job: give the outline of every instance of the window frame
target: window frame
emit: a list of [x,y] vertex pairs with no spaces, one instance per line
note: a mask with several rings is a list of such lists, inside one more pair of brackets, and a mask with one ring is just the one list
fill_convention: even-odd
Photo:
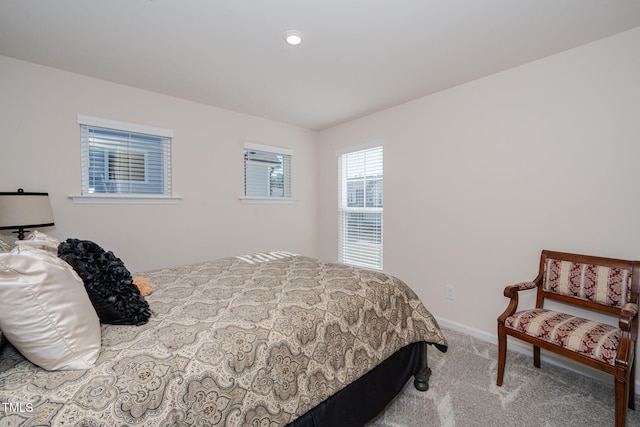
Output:
[[[173,130],[150,126],[78,114],[77,121],[80,126],[81,154],[81,171],[82,175],[81,186],[81,194],[68,196],[76,203],[121,204],[174,204],[182,199],[172,194],[172,178],[171,173]],[[89,145],[82,135],[83,127],[104,129],[109,131],[141,134],[169,140],[163,142],[161,155],[165,163],[163,167],[162,178],[164,182],[164,192],[160,194],[136,193],[93,193],[88,191],[89,179]],[[145,153],[145,182],[148,178],[146,165],[148,153]],[[114,180],[107,178],[112,182],[130,182],[126,180]],[[146,150],[134,148],[133,151],[144,151]]]
[[[243,142],[243,196],[239,198],[242,203],[260,204],[283,203],[294,203],[298,201],[292,197],[293,191],[293,184],[292,186],[293,176],[292,170],[294,152],[292,149],[248,142]],[[288,157],[288,160],[283,159],[282,165],[283,171],[283,196],[261,195],[247,195],[247,161],[254,161],[251,159],[247,159],[247,150],[261,152],[278,156]],[[270,175],[266,175],[265,184],[269,185]]]
[[[339,262],[358,267],[382,271],[384,264],[384,229],[383,225],[384,215],[383,189],[384,185],[384,148],[380,141],[363,146],[353,147],[336,153],[338,158],[338,256]],[[348,156],[368,152],[374,154],[378,150],[380,158],[379,162],[380,174],[369,177],[365,176],[361,178],[364,191],[362,201],[362,206],[348,206],[354,201],[349,191],[348,166],[346,162]],[[363,234],[359,234],[362,240],[372,239],[380,241],[370,245],[368,249],[361,245],[359,253],[357,244],[346,244],[348,231],[344,231],[349,227],[347,216],[354,214],[361,217],[373,215],[379,217],[376,221],[380,224],[372,226],[368,230],[379,228],[379,233],[371,233],[360,228],[361,224],[356,227],[358,233],[365,231]],[[367,206],[367,182],[374,182],[375,189],[374,196],[379,193],[379,196],[374,198],[371,203],[374,206]],[[375,254],[362,257],[364,261],[356,259],[363,254]]]

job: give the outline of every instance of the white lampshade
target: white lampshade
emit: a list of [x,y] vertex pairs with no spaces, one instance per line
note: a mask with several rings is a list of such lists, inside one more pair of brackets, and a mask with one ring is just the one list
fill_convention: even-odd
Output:
[[19,238],[24,237],[24,229],[28,228],[54,226],[53,215],[49,199],[48,193],[41,193],[25,192],[21,189],[16,192],[0,192],[0,229],[17,229],[19,234]]

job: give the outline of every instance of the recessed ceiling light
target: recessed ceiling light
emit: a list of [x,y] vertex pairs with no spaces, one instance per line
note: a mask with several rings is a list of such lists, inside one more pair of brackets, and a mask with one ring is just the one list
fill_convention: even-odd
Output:
[[294,30],[289,30],[284,33],[284,38],[287,43],[293,46],[295,46],[301,44],[303,40],[303,35],[300,31]]

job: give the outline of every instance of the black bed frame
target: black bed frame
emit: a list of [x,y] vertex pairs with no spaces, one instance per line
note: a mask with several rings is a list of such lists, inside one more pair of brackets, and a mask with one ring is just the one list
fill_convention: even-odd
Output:
[[421,391],[428,391],[431,372],[427,362],[427,342],[418,342],[403,347],[375,368],[353,383],[338,392],[288,425],[288,427],[314,427],[339,426],[352,427],[363,426],[381,412],[394,398],[402,389],[410,378],[414,375],[414,386]]

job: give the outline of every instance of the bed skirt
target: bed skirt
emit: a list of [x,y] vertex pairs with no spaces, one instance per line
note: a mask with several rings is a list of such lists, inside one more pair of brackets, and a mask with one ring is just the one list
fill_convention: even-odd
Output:
[[417,342],[403,347],[358,380],[335,394],[288,425],[290,427],[363,426],[381,412],[405,386],[410,378],[418,372],[421,366],[422,349],[426,347],[423,342]]

